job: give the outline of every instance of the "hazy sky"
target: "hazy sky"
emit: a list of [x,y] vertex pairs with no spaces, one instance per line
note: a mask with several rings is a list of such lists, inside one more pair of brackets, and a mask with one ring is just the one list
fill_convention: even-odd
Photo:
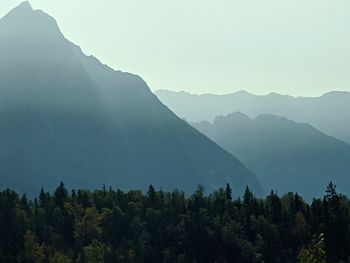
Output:
[[[30,2],[35,9],[41,9],[54,16],[67,38],[81,46],[85,53],[94,55],[113,68],[141,75],[153,90],[162,89],[183,90],[195,93],[227,93],[243,89],[253,93],[264,94],[271,92],[304,96],[321,94],[333,90],[350,90],[350,0],[218,0],[214,1],[204,0],[123,0],[31,0]],[[22,1],[15,0],[0,0],[0,17]]]

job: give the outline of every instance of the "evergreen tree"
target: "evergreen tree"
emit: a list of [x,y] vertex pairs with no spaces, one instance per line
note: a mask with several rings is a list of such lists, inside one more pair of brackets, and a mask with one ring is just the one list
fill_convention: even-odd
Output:
[[230,200],[230,185],[208,195],[204,195],[204,190],[201,186],[189,197],[177,190],[172,192],[158,191],[150,186],[146,194],[138,190],[124,191],[99,189],[92,192],[82,189],[68,193],[62,182],[53,195],[42,190],[39,195],[39,201],[35,197],[33,202],[24,195],[20,196],[14,191],[8,190],[0,191],[0,262],[163,262],[285,262],[347,262],[350,252],[350,202],[348,198],[336,192],[333,184],[328,185],[324,199],[314,199],[310,205],[296,194],[289,193],[281,197],[272,191],[266,198],[257,199],[247,187],[242,201],[238,199]]
[[230,201],[232,201],[232,190],[229,183],[227,183],[226,186],[225,191],[226,195],[226,199]]
[[65,199],[66,199],[68,195],[68,191],[67,191],[63,182],[61,182],[59,186],[55,191],[54,195],[55,199],[55,202],[58,207],[63,208]]

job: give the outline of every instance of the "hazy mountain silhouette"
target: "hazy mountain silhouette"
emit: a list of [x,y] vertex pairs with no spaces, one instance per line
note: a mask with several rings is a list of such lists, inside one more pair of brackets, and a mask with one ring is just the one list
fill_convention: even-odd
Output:
[[164,90],[160,90],[155,93],[163,103],[176,113],[179,117],[184,118],[191,122],[198,122],[204,120],[212,122],[216,116],[225,115],[238,111],[254,118],[261,114],[269,114],[283,116],[294,121],[299,122],[308,123],[328,135],[334,136],[350,144],[350,92],[331,92],[319,97],[295,97],[273,93],[266,95],[254,95],[244,91],[240,91],[235,93],[224,95],[217,95],[209,94],[197,95],[184,92],[175,92]]
[[206,121],[192,124],[193,126],[243,161],[246,165],[256,173],[266,190],[272,189],[282,193],[290,191],[296,191],[306,198],[322,196],[324,187],[330,181],[335,182],[342,193],[350,194],[350,146],[336,138],[328,136],[314,128],[308,124],[296,123],[285,118],[271,115],[261,115],[253,120],[241,113],[234,113],[223,117],[217,117],[212,124]]
[[247,184],[260,193],[260,186],[254,174],[245,168],[242,163],[175,115],[154,96],[144,81],[138,76],[114,70],[100,63],[96,58],[85,56],[80,49],[64,38],[54,19],[41,11],[33,11],[28,2],[24,2],[0,20],[0,145],[0,173],[1,187],[12,187],[22,192],[35,193],[43,186],[47,189],[53,189],[61,179],[70,187],[100,188],[103,184],[124,189],[135,188],[145,189],[149,184],[166,189],[179,188],[190,192],[200,183],[210,191],[230,181],[237,194]]

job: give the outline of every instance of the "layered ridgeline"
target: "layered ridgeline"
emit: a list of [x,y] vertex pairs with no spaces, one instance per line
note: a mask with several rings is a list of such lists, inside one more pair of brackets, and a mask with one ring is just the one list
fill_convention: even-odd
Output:
[[319,97],[294,97],[272,93],[268,95],[261,96],[250,94],[244,91],[234,93],[225,95],[215,95],[209,94],[197,95],[184,92],[174,92],[165,90],[161,90],[156,92],[161,101],[177,114],[179,117],[184,118],[191,122],[198,122],[204,120],[212,122],[216,116],[225,115],[238,111],[254,118],[261,114],[269,114],[283,116],[291,120],[298,122],[308,123],[328,135],[333,136],[350,144],[350,92],[331,92]]
[[257,191],[262,192],[257,179],[242,163],[175,115],[154,96],[144,81],[138,76],[114,70],[102,64],[93,57],[85,56],[79,48],[64,38],[54,19],[40,11],[34,11],[26,1],[0,20],[0,172],[1,188],[12,187],[22,192],[35,193],[43,186],[47,189],[51,189],[60,181],[64,181],[68,187],[95,188],[103,185],[127,189],[146,188],[149,184],[166,189],[178,188],[189,192],[201,184],[210,190],[229,182],[238,194],[247,184]]
[[321,186],[332,180],[344,194],[350,195],[350,146],[336,138],[328,136],[307,124],[296,123],[285,118],[269,115],[261,115],[253,120],[241,113],[234,113],[223,117],[217,117],[212,124],[206,121],[192,124],[197,129],[236,156],[246,165],[255,172],[265,188],[276,190],[280,193],[292,191],[297,192],[307,198],[319,197],[323,194]]

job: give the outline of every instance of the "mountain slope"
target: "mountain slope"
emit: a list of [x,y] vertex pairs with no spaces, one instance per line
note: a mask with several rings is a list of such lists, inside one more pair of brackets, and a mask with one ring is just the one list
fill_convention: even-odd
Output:
[[331,92],[319,97],[294,97],[272,93],[268,95],[255,95],[242,91],[225,95],[217,95],[209,94],[197,95],[184,92],[174,92],[165,90],[161,90],[156,92],[161,101],[177,114],[179,117],[184,118],[191,122],[198,122],[204,120],[212,122],[216,116],[225,115],[238,111],[254,118],[261,114],[268,114],[282,116],[294,121],[299,122],[308,123],[328,135],[334,136],[350,144],[350,92]]
[[331,181],[337,184],[341,192],[350,194],[350,145],[324,134],[307,124],[296,123],[285,118],[269,115],[261,115],[253,120],[241,113],[235,113],[222,117],[217,117],[212,124],[205,121],[193,124],[193,126],[243,161],[247,166],[255,172],[265,188],[276,190],[280,193],[291,191],[296,191],[307,198],[322,196],[324,187]]
[[61,179],[70,187],[96,188],[104,184],[124,189],[135,188],[144,189],[150,184],[167,189],[179,188],[189,192],[199,184],[203,184],[210,191],[229,182],[238,193],[248,184],[260,194],[261,189],[256,177],[242,163],[180,119],[166,107],[152,94],[147,85],[140,77],[114,70],[102,64],[95,58],[85,56],[79,48],[64,38],[54,19],[40,11],[34,11],[26,1],[0,20],[0,145],[0,178],[2,187],[10,186],[22,192],[35,193],[43,186],[47,189],[53,189]]

